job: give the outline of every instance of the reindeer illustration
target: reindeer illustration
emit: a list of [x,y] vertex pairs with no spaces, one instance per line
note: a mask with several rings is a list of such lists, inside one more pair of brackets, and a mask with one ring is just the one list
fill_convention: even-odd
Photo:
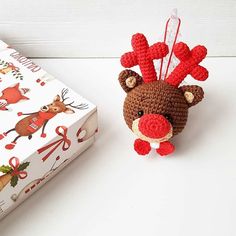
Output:
[[120,85],[127,94],[124,102],[123,111],[125,122],[138,138],[134,141],[134,148],[137,153],[141,155],[147,155],[153,147],[160,156],[171,154],[175,148],[169,139],[181,132],[184,128],[186,124],[188,115],[188,108],[196,104],[201,101],[204,95],[202,88],[196,85],[191,85],[179,86],[186,76],[190,75],[195,79],[201,81],[206,80],[208,76],[208,71],[198,64],[206,57],[207,49],[203,46],[199,45],[190,50],[188,46],[182,42],[175,44],[173,50],[174,55],[178,58],[179,63],[169,75],[163,80],[157,78],[156,72],[154,67],[153,60],[164,58],[168,53],[168,46],[164,43],[157,43],[149,47],[148,43],[144,35],[139,33],[132,36],[132,46],[134,51],[126,53],[121,57],[121,63],[124,67],[128,68],[139,65],[142,74],[142,78],[138,73],[128,69],[121,72],[119,76]]
[[14,148],[18,139],[25,136],[30,140],[31,139],[33,134],[42,128],[41,137],[44,138],[46,137],[45,128],[49,120],[50,120],[58,114],[63,112],[67,114],[73,114],[75,111],[71,108],[82,110],[89,108],[87,104],[82,103],[78,105],[74,105],[74,101],[67,103],[65,101],[70,98],[65,96],[68,92],[68,89],[63,89],[61,93],[61,98],[58,94],[53,100],[53,102],[47,105],[42,106],[40,110],[36,112],[30,113],[24,113],[20,112],[19,111],[18,116],[26,115],[26,117],[20,120],[15,126],[15,127],[2,134],[0,134],[0,140],[7,136],[9,133],[14,131],[18,134],[15,138],[11,143],[6,145],[5,148],[10,150]]

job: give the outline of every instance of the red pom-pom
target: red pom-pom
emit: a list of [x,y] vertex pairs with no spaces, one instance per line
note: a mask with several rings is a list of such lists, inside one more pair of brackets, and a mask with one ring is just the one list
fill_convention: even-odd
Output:
[[56,158],[57,162],[60,158],[60,156],[57,156]]
[[145,155],[149,153],[151,149],[151,147],[149,143],[140,139],[136,139],[134,143],[134,150],[140,155]]
[[17,114],[18,116],[22,116],[24,114],[22,112],[18,112]]
[[161,143],[160,142],[160,147],[155,151],[161,156],[165,156],[170,154],[174,152],[175,148],[173,144],[168,141],[166,141]]

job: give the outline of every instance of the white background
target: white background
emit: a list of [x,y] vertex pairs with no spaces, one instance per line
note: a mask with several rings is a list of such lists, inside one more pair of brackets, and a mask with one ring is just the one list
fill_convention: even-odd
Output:
[[[211,56],[219,56],[219,58],[208,57],[203,64],[210,72],[210,79],[201,84],[205,91],[205,100],[195,107],[191,108],[188,123],[184,131],[172,140],[176,146],[176,153],[170,157],[161,158],[153,153],[149,158],[140,157],[131,149],[135,137],[126,126],[122,117],[122,103],[125,96],[117,81],[117,75],[122,70],[118,59],[93,58],[76,58],[34,59],[37,63],[98,106],[100,131],[95,144],[39,191],[0,222],[0,235],[5,236],[72,235],[91,236],[95,235],[180,236],[223,236],[236,236],[236,230],[236,162],[235,139],[236,93],[235,66],[236,58],[225,58],[220,56],[236,56],[235,39],[235,1],[128,1],[101,1],[97,2],[87,1],[60,1],[36,2],[24,1],[6,1],[2,4],[1,23],[1,31],[3,39],[16,45],[20,51],[32,56],[57,57],[105,57],[116,56],[130,49],[130,36],[137,31],[144,32],[154,42],[155,34],[159,35],[171,8],[179,6],[183,22],[182,32],[183,38],[193,46],[200,42],[208,45]],[[187,80],[188,84],[197,83],[192,80]],[[37,31],[32,25],[38,25]],[[24,6],[24,2],[30,4]],[[100,33],[101,29],[105,34]]]
[[6,0],[1,2],[0,29],[1,38],[8,41],[14,47],[21,50],[26,56],[45,57],[116,57],[123,53],[125,49],[129,49],[131,35],[137,32],[141,32],[147,35],[151,42],[155,42],[158,38],[162,39],[166,20],[173,8],[178,8],[183,21],[181,30],[185,40],[191,45],[195,42],[204,43],[208,48],[210,56],[232,56],[236,55],[236,45],[234,40],[236,36],[235,26],[236,16],[236,0],[142,0],[42,0],[38,1],[26,0]]

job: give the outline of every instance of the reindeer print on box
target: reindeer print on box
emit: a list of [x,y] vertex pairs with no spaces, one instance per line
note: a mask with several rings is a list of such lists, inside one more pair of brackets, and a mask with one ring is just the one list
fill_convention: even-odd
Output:
[[[97,111],[96,106],[58,80],[52,75],[30,60],[0,40],[0,114],[1,118],[0,127],[0,150],[1,154],[0,163],[0,220],[7,214],[59,172],[67,165],[93,144],[95,140],[95,133],[98,131],[97,126]],[[61,76],[69,72],[65,70]]]
[[29,141],[31,139],[33,134],[39,130],[42,129],[41,133],[41,137],[44,138],[46,137],[45,128],[48,122],[59,113],[72,114],[75,112],[73,109],[77,109],[82,110],[88,108],[87,104],[82,103],[78,105],[74,105],[74,101],[70,102],[65,102],[70,98],[66,96],[68,92],[68,89],[63,89],[61,93],[61,97],[60,95],[56,95],[51,103],[47,105],[42,106],[39,111],[38,111],[31,113],[25,113],[19,112],[17,116],[21,116],[25,115],[26,117],[17,122],[17,123],[14,128],[11,129],[7,131],[0,135],[0,140],[7,136],[8,136],[8,134],[12,132],[16,132],[18,134],[17,135],[11,143],[6,145],[5,148],[10,150],[14,148],[16,144],[18,139],[22,137],[28,137]]
[[[123,111],[125,121],[128,126],[138,138],[134,141],[134,148],[137,153],[141,155],[147,155],[153,147],[159,155],[164,156],[173,153],[176,148],[169,140],[183,130],[186,124],[188,115],[188,109],[201,101],[204,94],[202,88],[196,85],[180,85],[187,75],[191,75],[195,80],[203,81],[207,79],[208,75],[208,71],[198,64],[206,57],[207,49],[203,46],[197,46],[190,50],[186,43],[181,42],[177,43],[176,41],[179,30],[180,20],[175,18],[177,25],[175,35],[176,35],[171,48],[166,41],[170,19],[167,24],[164,42],[158,42],[150,47],[144,35],[139,33],[132,36],[132,43],[133,51],[124,54],[121,58],[121,65],[128,68],[138,65],[143,76],[129,69],[122,71],[119,76],[120,85],[127,94],[124,102]],[[159,69],[163,70],[163,59],[168,56],[167,69],[162,80],[163,73],[160,71],[158,79],[155,67],[153,61],[156,59],[161,59],[161,65]],[[173,70],[168,72],[169,67],[172,62],[172,55],[178,63]]]

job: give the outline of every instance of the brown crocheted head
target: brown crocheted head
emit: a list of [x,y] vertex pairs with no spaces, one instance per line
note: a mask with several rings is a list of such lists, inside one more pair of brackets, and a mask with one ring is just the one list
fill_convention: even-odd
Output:
[[175,44],[174,53],[180,62],[165,80],[158,80],[156,74],[153,63],[153,59],[162,58],[168,54],[168,47],[163,43],[157,43],[150,47],[148,45],[145,37],[140,34],[135,34],[132,39],[133,52],[128,52],[121,57],[121,64],[125,67],[130,67],[135,65],[139,65],[143,75],[142,77],[134,71],[126,69],[120,73],[119,78],[120,85],[127,94],[124,103],[123,112],[125,121],[128,126],[138,137],[134,145],[135,150],[142,155],[149,153],[151,146],[156,147],[156,151],[161,155],[167,155],[174,151],[174,146],[168,140],[173,136],[182,131],[186,124],[188,115],[188,108],[200,102],[204,95],[202,88],[196,85],[178,86],[188,74],[198,80],[205,80],[208,76],[207,70],[198,64],[206,57],[206,48],[202,46],[198,46],[190,50],[186,44],[182,43]]

